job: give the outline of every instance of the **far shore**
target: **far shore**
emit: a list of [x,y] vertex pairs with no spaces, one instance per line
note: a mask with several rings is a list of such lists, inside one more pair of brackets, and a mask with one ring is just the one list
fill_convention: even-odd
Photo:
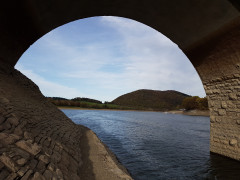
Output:
[[174,110],[172,111],[168,111],[165,113],[178,114],[179,114],[191,116],[205,116],[209,117],[210,115],[210,114],[209,110],[192,110],[186,111],[178,110]]
[[58,106],[56,106],[60,109],[65,109],[80,110],[93,110],[108,111],[140,111],[147,112],[145,111],[154,112],[163,112],[161,111],[147,110],[140,110],[126,109],[99,109],[89,108],[75,107]]
[[92,110],[109,111],[132,111],[149,112],[159,112],[175,114],[179,114],[191,116],[205,116],[209,117],[210,115],[209,110],[193,110],[185,111],[179,110],[163,111],[146,110],[130,110],[114,109],[98,109],[90,108],[74,107],[58,106],[59,109],[64,109],[81,110]]

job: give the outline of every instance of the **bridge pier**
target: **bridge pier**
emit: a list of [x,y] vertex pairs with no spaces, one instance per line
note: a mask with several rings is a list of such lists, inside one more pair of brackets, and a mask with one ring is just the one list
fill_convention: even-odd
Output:
[[240,30],[239,20],[236,20],[214,34],[213,34],[204,42],[186,53],[196,68],[201,78],[209,101],[210,117],[210,151],[215,153],[235,159],[240,161],[240,49]]

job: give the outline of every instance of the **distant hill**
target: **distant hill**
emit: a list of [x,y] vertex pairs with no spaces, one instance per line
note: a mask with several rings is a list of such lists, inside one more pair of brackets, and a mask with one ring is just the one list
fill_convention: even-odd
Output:
[[190,96],[180,92],[172,90],[163,91],[151,90],[141,89],[143,90],[139,90],[125,94],[119,97],[112,101],[112,103],[118,105],[131,107],[135,109],[154,110],[158,110],[162,111],[167,110],[174,110],[178,108],[182,103],[183,99]]

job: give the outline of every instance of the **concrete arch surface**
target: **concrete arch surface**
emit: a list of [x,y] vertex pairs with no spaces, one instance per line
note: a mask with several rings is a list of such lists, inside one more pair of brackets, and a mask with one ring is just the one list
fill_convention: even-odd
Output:
[[[95,135],[90,131],[72,123],[66,116],[44,99],[37,86],[18,71],[14,70],[14,66],[22,54],[39,38],[56,27],[75,20],[87,17],[109,15],[125,17],[136,20],[152,27],[168,37],[179,46],[188,57],[198,72],[202,81],[208,97],[211,116],[211,124],[210,151],[222,155],[235,159],[240,160],[240,56],[239,50],[240,46],[240,30],[239,5],[238,1],[216,0],[192,0],[174,1],[164,0],[159,1],[153,0],[67,0],[29,0],[19,1],[15,0],[3,3],[0,8],[0,18],[1,22],[0,37],[0,127],[0,166],[1,170],[0,177],[13,178],[19,177],[26,178],[47,178],[55,177],[61,179],[102,179],[96,174],[102,171],[113,179],[130,178],[124,169],[111,162],[112,171],[94,170],[95,165],[92,161],[86,165],[88,152],[82,148],[89,149],[82,139]],[[99,152],[107,152],[101,145]],[[97,139],[94,144],[99,144]]]

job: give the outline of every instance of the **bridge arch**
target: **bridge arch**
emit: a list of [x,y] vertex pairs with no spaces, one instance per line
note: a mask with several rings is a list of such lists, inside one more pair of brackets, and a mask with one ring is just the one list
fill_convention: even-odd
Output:
[[[240,40],[239,4],[235,2],[222,0],[211,0],[196,1],[188,0],[180,1],[176,0],[172,1],[138,0],[103,0],[99,1],[87,0],[71,0],[67,1],[59,0],[44,1],[32,0],[6,2],[1,8],[0,19],[2,23],[0,37],[1,41],[0,52],[0,94],[2,118],[1,127],[3,132],[0,137],[11,137],[11,143],[3,141],[4,147],[16,146],[23,149],[27,146],[32,149],[29,153],[43,158],[46,153],[50,156],[52,151],[49,147],[52,142],[59,144],[67,158],[73,158],[78,167],[81,163],[81,154],[75,152],[72,147],[79,148],[77,135],[81,130],[76,127],[62,114],[44,99],[36,86],[13,68],[22,54],[39,38],[53,29],[71,21],[88,17],[108,15],[126,17],[143,23],[161,32],[177,44],[188,57],[199,74],[203,83],[209,102],[211,121],[210,151],[219,154],[235,159],[240,160],[240,78]],[[62,159],[55,155],[47,158],[52,159],[62,172],[66,176],[70,171],[64,171],[66,164],[60,163]],[[2,154],[0,159],[7,167],[9,162],[10,155]],[[71,172],[76,172],[76,178],[80,172],[72,168]],[[74,129],[73,134],[68,134],[68,129]],[[65,133],[59,139],[60,130]],[[51,126],[47,120],[54,119]],[[11,167],[12,171],[17,171],[17,167]],[[45,134],[41,135],[44,130]]]

